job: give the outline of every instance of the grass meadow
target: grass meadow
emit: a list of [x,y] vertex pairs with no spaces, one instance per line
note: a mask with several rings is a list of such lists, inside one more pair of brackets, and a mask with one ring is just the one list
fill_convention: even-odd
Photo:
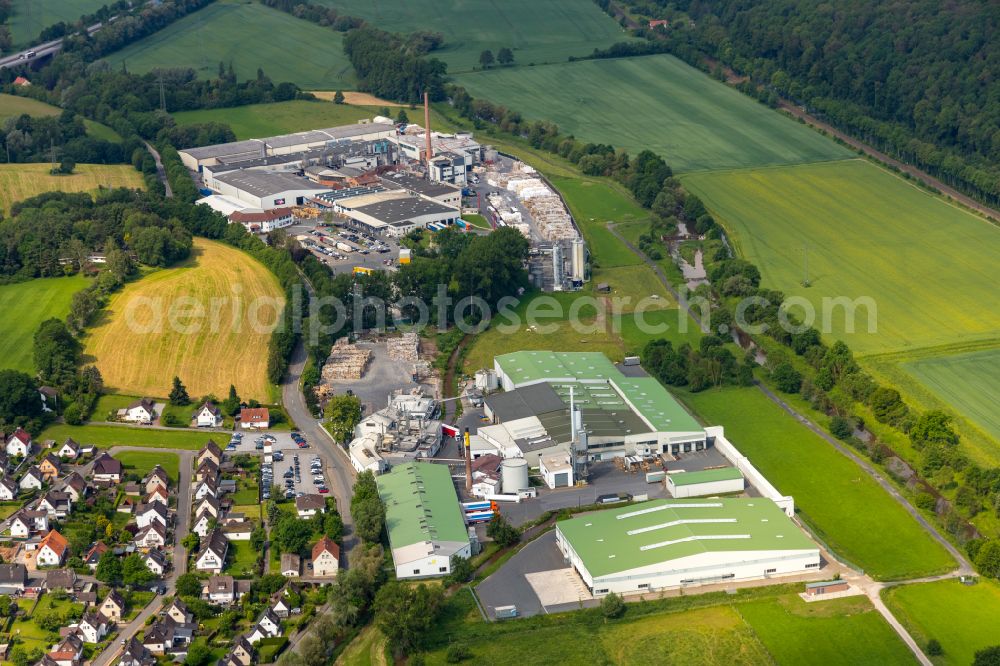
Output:
[[77,164],[72,175],[50,175],[51,164],[47,163],[33,163],[31,164],[0,164],[0,209],[8,212],[13,203],[44,193],[55,191],[96,193],[102,188],[115,188],[119,187],[143,189],[144,185],[141,174],[130,165],[118,164],[113,165]]
[[[62,113],[62,109],[34,99],[4,93],[0,93],[0,124],[8,118],[25,114],[32,116],[54,116]],[[114,142],[121,142],[121,137],[114,130],[107,126],[88,119],[83,119],[88,133],[92,137]]]
[[333,104],[333,102],[294,100],[268,104],[257,104],[231,108],[221,108],[179,112],[172,114],[178,125],[211,122],[219,122],[229,124],[239,140],[262,137],[349,124],[378,115],[378,108]]
[[5,315],[0,331],[0,367],[34,374],[33,347],[33,337],[41,322],[52,317],[63,318],[68,314],[72,295],[86,287],[90,280],[80,276],[58,278],[41,278],[19,283],[0,286],[0,306]]
[[[110,391],[133,395],[166,395],[172,377],[179,376],[192,396],[225,395],[231,383],[244,398],[269,402],[270,386],[266,378],[269,323],[274,321],[284,301],[277,279],[265,267],[241,251],[217,242],[196,238],[192,258],[184,266],[157,271],[127,286],[110,300],[103,320],[91,329],[85,341],[85,354],[93,357]],[[262,326],[251,325],[256,319]]]
[[955,410],[985,430],[1000,441],[1000,416],[996,408],[996,397],[1000,391],[1000,349],[926,358],[904,363],[903,368],[925,387]]
[[92,13],[105,4],[107,0],[13,0],[13,15],[7,21],[14,43],[18,45],[28,45],[37,39],[44,28],[59,22],[74,23],[83,15]]
[[959,666],[971,664],[976,651],[997,644],[1000,638],[1000,585],[988,579],[981,579],[977,585],[966,586],[954,579],[935,582],[912,584],[893,587],[883,590],[882,596],[885,603],[918,643],[925,645],[931,638],[939,640],[944,654],[934,659],[935,663]]
[[678,172],[802,163],[845,158],[852,154],[824,136],[771,110],[669,55],[600,60],[462,74],[456,78],[472,95],[507,105],[532,119],[552,120],[566,133],[586,141],[611,144],[635,154],[647,148],[659,154]]
[[210,439],[215,439],[218,444],[225,445],[226,435],[213,434],[183,429],[174,430],[108,425],[88,425],[74,426],[62,424],[55,424],[46,428],[38,438],[39,440],[52,439],[60,443],[69,437],[82,444],[90,444],[105,448],[111,448],[117,446],[131,446],[155,449],[164,449],[199,450]]
[[875,578],[883,580],[900,579],[945,572],[956,566],[951,557],[909,514],[857,465],[811,431],[791,418],[755,387],[710,390],[694,394],[678,394],[706,423],[723,425],[730,440],[781,492],[794,496],[798,514],[832,548],[835,554],[862,568]]
[[275,84],[287,81],[309,88],[334,89],[352,87],[353,73],[342,47],[342,34],[257,3],[244,0],[220,0],[175,22],[163,29],[108,56],[106,60],[115,69],[125,66],[130,71],[142,73],[159,68],[192,68],[201,79],[217,77],[219,63],[232,64],[239,80],[255,78],[260,67]]
[[[689,175],[683,178],[684,185],[699,196],[726,227],[740,252],[759,267],[764,285],[808,300],[821,316],[823,297],[872,298],[877,306],[877,334],[868,333],[868,309],[858,308],[854,333],[846,329],[843,308],[835,310],[828,337],[843,339],[859,354],[881,353],[1000,337],[1000,309],[986,305],[995,301],[995,272],[1000,229],[933,196],[885,170],[860,159],[823,164]],[[803,287],[806,257],[810,287]]]
[[443,33],[445,40],[443,47],[430,55],[447,63],[452,74],[479,67],[479,56],[484,49],[491,49],[495,56],[500,48],[512,48],[516,64],[524,65],[566,61],[569,56],[584,56],[599,48],[632,39],[623,29],[590,0],[546,0],[540,3],[529,0],[508,0],[504,2],[469,2],[465,0],[410,0],[406,2],[392,2],[365,0],[315,0],[316,4],[334,7],[342,13],[363,18],[382,29],[395,32],[409,33],[419,29]]
[[114,456],[125,466],[126,473],[133,472],[145,477],[156,465],[160,465],[167,474],[173,484],[178,483],[179,460],[177,455],[160,451],[121,451]]

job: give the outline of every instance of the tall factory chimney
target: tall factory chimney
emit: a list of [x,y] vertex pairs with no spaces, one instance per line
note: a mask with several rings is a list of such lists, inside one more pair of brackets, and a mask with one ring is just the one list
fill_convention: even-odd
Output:
[[429,99],[429,95],[426,91],[424,94],[424,116],[426,147],[426,165],[429,179],[430,176],[430,165],[432,157],[432,143],[430,121]]
[[466,492],[471,494],[472,488],[472,469],[471,446],[470,436],[468,427],[466,427],[464,431],[464,451],[466,474]]

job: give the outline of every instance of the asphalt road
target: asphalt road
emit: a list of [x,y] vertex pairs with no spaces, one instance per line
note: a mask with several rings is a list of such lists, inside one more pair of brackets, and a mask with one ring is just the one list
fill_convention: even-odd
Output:
[[[32,63],[42,58],[56,53],[61,50],[63,42],[62,38],[31,47],[5,57],[0,58],[0,68],[5,68],[25,64]],[[87,32],[91,35],[96,32],[102,27],[101,22],[88,27]],[[30,51],[34,51],[36,55],[31,58],[22,58],[19,56],[26,56]]]

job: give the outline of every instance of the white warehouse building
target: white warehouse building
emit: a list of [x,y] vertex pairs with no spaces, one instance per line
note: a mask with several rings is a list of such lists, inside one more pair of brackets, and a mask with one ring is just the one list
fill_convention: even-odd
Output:
[[245,203],[247,207],[264,211],[282,207],[301,205],[309,198],[328,191],[329,187],[319,186],[306,179],[286,173],[251,170],[237,170],[216,175],[213,180],[213,187],[223,196]]
[[821,565],[819,548],[795,525],[773,501],[762,498],[744,499],[686,500],[661,499],[582,515],[555,524],[558,547],[594,595],[641,593],[659,589],[777,577],[818,570]]
[[686,472],[668,473],[665,480],[667,490],[673,498],[680,498],[699,497],[737,493],[742,493],[745,487],[744,478],[740,470],[735,467],[720,468]]

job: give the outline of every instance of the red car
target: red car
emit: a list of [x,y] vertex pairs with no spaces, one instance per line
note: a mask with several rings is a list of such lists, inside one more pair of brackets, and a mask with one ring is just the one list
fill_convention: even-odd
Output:
[[318,489],[319,494],[326,494],[330,491],[327,487],[323,486]]

